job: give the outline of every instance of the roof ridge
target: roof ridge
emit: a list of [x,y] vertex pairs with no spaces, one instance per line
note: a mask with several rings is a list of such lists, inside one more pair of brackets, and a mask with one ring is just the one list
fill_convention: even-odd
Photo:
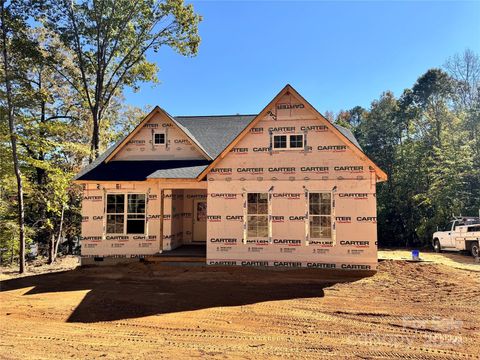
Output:
[[229,114],[225,115],[177,115],[172,117],[177,118],[185,118],[190,117],[190,118],[209,117],[229,117],[248,116],[255,116],[258,114]]

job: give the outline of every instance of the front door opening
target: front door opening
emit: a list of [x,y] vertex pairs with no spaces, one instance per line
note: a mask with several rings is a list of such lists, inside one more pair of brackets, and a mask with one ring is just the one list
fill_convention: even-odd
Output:
[[206,243],[207,214],[207,200],[195,199],[193,205],[193,236],[192,243]]

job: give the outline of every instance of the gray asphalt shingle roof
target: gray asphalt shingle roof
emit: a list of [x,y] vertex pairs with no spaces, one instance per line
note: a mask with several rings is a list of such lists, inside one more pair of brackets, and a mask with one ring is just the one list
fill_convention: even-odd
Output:
[[162,109],[164,113],[168,115],[173,122],[196,144],[210,159],[213,159],[212,154],[204,147],[204,143],[201,142],[195,135],[191,133],[190,129],[186,127],[174,117],[172,116],[167,112],[163,109]]
[[201,172],[207,168],[208,164],[207,165],[186,167],[178,168],[166,169],[158,170],[147,176],[148,179],[161,179],[166,178],[170,179],[179,178],[196,178]]
[[246,126],[254,119],[256,115],[227,115],[225,116],[175,116],[175,120],[189,130],[192,135],[202,144],[205,149],[211,156],[214,159],[221,153]]
[[[225,115],[223,116],[175,116],[174,119],[185,127],[203,146],[206,151],[214,159],[223,151],[244,128],[254,119],[256,115]],[[351,131],[337,124],[332,124],[356,146],[360,149],[362,149]]]
[[[257,115],[216,115],[214,116],[176,116],[171,118],[211,159],[215,159]],[[158,169],[146,177],[148,178],[195,178],[209,165],[195,166],[177,167],[169,169]],[[79,180],[104,162],[105,160],[125,138],[123,138],[110,147],[93,162],[85,167],[75,176],[74,180]],[[351,131],[337,124],[333,124],[342,134],[361,150],[361,147]]]
[[344,127],[337,124],[333,124],[338,130],[358,148],[363,151],[360,145],[355,137],[352,132],[348,129]]

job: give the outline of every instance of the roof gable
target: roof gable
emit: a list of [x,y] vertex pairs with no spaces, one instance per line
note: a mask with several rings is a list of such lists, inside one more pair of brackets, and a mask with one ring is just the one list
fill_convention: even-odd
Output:
[[[190,137],[196,141],[211,158],[218,156],[225,147],[248,125],[255,115],[227,115],[205,116],[182,116],[172,117],[165,111],[163,112],[172,119],[174,123],[178,124],[179,131],[185,132]],[[146,178],[177,178],[182,177],[195,179],[207,166],[211,161],[210,159],[205,163],[199,166],[195,166],[194,162],[202,160],[189,159],[192,164],[184,164],[185,168],[176,166],[182,164],[182,160],[167,159],[158,161],[152,160],[138,160],[130,162],[146,163],[149,170],[154,165],[158,167]],[[108,171],[113,168],[105,166],[107,157],[116,161],[108,161],[108,163],[116,163],[120,162],[125,163],[126,161],[119,160],[114,156],[119,153],[134,136],[134,134],[130,133],[112,145],[94,161],[83,168],[74,178],[75,181],[93,180],[96,176],[99,180],[104,177],[103,173],[98,172],[96,168],[101,168],[103,172]],[[153,109],[132,132],[136,130],[137,132],[154,117],[157,109]],[[128,171],[132,169],[132,166],[122,164],[121,169]],[[165,166],[161,166],[160,161],[163,161]],[[171,171],[168,170],[170,166]]]
[[[161,116],[169,125],[175,127],[175,129],[179,131],[181,135],[185,136],[185,138],[189,140],[193,146],[201,155],[201,156],[210,161],[213,158],[190,132],[189,130],[179,123],[171,116],[164,110],[157,106],[134,128],[134,130],[122,140],[114,146],[114,149],[106,156],[104,161],[107,163],[116,157],[128,144],[134,140],[135,136],[137,136],[145,126],[157,116]],[[153,160],[151,159],[144,159],[147,160]]]
[[[385,173],[365,155],[352,133],[347,129],[331,123],[326,119],[297,92],[290,85],[286,85],[268,105],[257,115],[196,116],[182,116],[172,117],[164,110],[157,106],[141,121],[131,133],[109,148],[93,162],[85,167],[76,175],[75,180],[83,181],[84,175],[93,171],[98,167],[102,167],[116,156],[129,142],[155,115],[160,114],[174,126],[176,130],[184,135],[198,151],[200,156],[205,159],[206,163],[193,163],[202,159],[190,159],[195,162],[180,165],[174,158],[162,160],[166,164],[159,164],[149,178],[180,177],[196,178],[201,180],[245,137],[256,124],[272,115],[281,118],[282,112],[295,112],[295,118],[321,121],[333,133],[343,141],[357,156],[371,167],[380,181],[384,181],[388,178]],[[299,108],[292,105],[292,98],[304,106]],[[155,159],[147,160],[135,160],[142,163],[150,161],[155,161]],[[277,109],[277,105],[284,105]]]
[[[336,126],[329,121],[294,89],[288,83],[259,114],[251,120],[251,121],[197,178],[202,180],[221,160],[227,156],[230,152],[257,124],[268,116],[275,120],[280,119],[284,116],[292,116],[293,112],[298,119],[313,117],[319,121],[344,142],[360,159],[364,161],[375,171],[377,178],[381,181],[387,181],[387,175],[370,159],[364,154],[354,136],[346,129],[340,126]],[[294,98],[300,103],[283,102],[286,98]]]

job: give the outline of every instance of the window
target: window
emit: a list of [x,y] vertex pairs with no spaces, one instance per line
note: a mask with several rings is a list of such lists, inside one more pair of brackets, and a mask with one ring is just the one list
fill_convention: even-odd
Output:
[[145,231],[145,194],[129,194],[128,197],[127,222],[127,234],[143,234]]
[[290,135],[290,148],[303,148],[303,135]]
[[273,149],[302,149],[304,146],[304,135],[302,134],[290,134],[286,135],[274,135],[273,138]]
[[124,200],[125,196],[122,194],[107,194],[107,212],[106,216],[107,220],[107,233],[114,234],[123,234],[124,230]]
[[444,232],[445,231],[451,231],[453,227],[453,224],[456,222],[454,221],[450,222],[445,226]]
[[309,193],[309,217],[310,237],[317,239],[323,238],[324,239],[330,239],[332,235],[331,224],[331,193]]
[[287,135],[275,135],[273,145],[274,149],[286,149],[287,147]]
[[125,203],[125,194],[107,194],[107,209],[106,213],[107,225],[107,233],[112,234],[145,234],[145,194],[127,194],[127,203]]
[[248,193],[247,198],[247,236],[250,238],[268,238],[268,193]]
[[452,230],[456,230],[457,227],[463,225],[458,221],[454,221],[453,225]]
[[154,144],[157,145],[161,145],[165,144],[165,139],[166,141],[165,134],[163,133],[155,133],[154,136]]

